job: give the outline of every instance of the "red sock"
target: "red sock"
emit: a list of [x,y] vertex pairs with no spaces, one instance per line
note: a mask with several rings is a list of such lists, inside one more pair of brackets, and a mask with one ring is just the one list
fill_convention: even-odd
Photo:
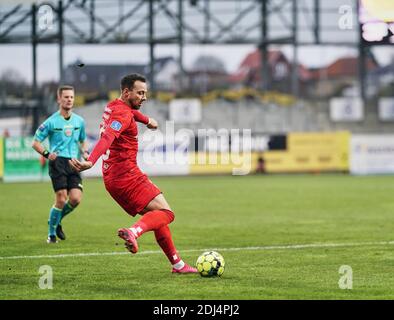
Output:
[[174,213],[170,210],[163,209],[159,210],[154,210],[146,212],[130,229],[131,229],[137,238],[146,232],[159,229],[171,223],[174,219]]
[[165,254],[172,265],[173,265],[181,261],[181,259],[178,254],[174,245],[169,227],[166,225],[154,231],[156,240]]

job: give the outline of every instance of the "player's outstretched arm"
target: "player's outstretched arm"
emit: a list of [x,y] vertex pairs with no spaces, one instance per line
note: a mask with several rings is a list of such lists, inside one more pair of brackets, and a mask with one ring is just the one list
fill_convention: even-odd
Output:
[[147,125],[148,128],[154,130],[156,130],[158,128],[158,124],[156,120],[153,118],[149,118],[149,123]]
[[150,118],[147,116],[143,114],[138,110],[134,110],[134,108],[132,111],[134,118],[136,121],[144,124],[150,129],[154,130],[158,128],[158,124],[156,120],[154,118]]
[[72,168],[78,172],[83,171],[89,169],[95,164],[99,157],[105,153],[107,149],[108,150],[115,138],[115,136],[111,131],[107,131],[108,129],[102,133],[101,137],[93,149],[91,153],[86,161],[78,161],[77,159],[73,159],[69,160],[69,163]]
[[69,162],[70,166],[76,171],[79,172],[90,169],[93,165],[94,164],[90,161],[80,161],[76,159],[73,159],[69,160]]

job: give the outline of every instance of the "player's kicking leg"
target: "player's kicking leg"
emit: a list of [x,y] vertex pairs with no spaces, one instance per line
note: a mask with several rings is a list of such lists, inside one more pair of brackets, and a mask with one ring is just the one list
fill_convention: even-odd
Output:
[[125,240],[125,246],[130,252],[134,254],[138,252],[138,245],[135,234],[129,229],[127,228],[122,228],[118,230],[118,236],[124,240]]
[[174,245],[168,224],[174,220],[174,214],[168,204],[163,195],[159,194],[151,201],[141,213],[142,216],[130,229],[124,228],[118,230],[118,235],[125,240],[127,249],[132,253],[136,253],[138,250],[137,238],[141,236],[143,233],[154,230],[156,239],[158,243],[164,252],[171,264],[173,273],[197,273],[198,270],[186,264],[179,256]]

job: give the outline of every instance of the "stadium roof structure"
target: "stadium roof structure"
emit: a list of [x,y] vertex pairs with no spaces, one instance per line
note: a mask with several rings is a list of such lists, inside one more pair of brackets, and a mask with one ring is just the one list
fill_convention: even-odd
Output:
[[[155,62],[155,46],[163,44],[172,44],[179,46],[179,60],[181,73],[183,71],[183,46],[190,44],[255,44],[262,52],[262,72],[267,73],[268,66],[265,61],[268,46],[274,44],[289,44],[295,47],[302,45],[336,45],[357,46],[359,41],[357,22],[349,28],[342,29],[338,28],[338,20],[341,16],[338,10],[343,3],[339,0],[325,1],[317,0],[133,0],[56,0],[43,2],[33,1],[24,1],[22,5],[16,1],[0,4],[0,44],[11,43],[30,43],[33,47],[33,68],[36,68],[36,48],[38,44],[47,43],[59,44],[59,60],[60,80],[64,74],[63,47],[68,44],[145,44],[150,46],[151,71]],[[349,20],[357,21],[357,0],[351,0],[343,14],[347,14]],[[262,85],[262,89],[268,89],[270,79],[262,77],[265,81]],[[150,73],[151,88],[154,89],[154,73]],[[295,86],[297,79],[295,74],[294,79]],[[298,61],[294,61],[295,69]]]
[[[315,0],[167,0],[56,0],[43,2],[35,1],[25,1],[21,4],[4,4],[0,4],[0,43],[28,43],[33,40],[42,43],[56,43],[60,40],[64,43],[105,43],[206,44],[237,44],[284,43],[304,45],[317,43],[347,45],[357,43],[357,0],[348,0],[349,5],[343,6],[343,1],[337,0],[327,1]],[[348,18],[353,21],[353,25],[341,27],[337,25],[341,15],[348,14]]]
[[287,44],[293,46],[292,73],[292,93],[297,97],[298,89],[298,46],[321,45],[349,46],[359,48],[359,62],[358,66],[361,92],[364,92],[364,81],[366,70],[366,56],[369,46],[363,41],[361,26],[359,22],[359,8],[364,9],[358,0],[333,0],[329,1],[317,0],[127,0],[53,0],[41,2],[32,0],[6,1],[0,2],[0,44],[27,43],[32,44],[33,78],[33,92],[37,86],[37,46],[46,42],[59,45],[59,66],[60,82],[64,77],[63,47],[69,44],[144,44],[149,46],[150,70],[149,76],[151,90],[155,92],[155,48],[162,44],[178,46],[179,55],[178,60],[180,73],[179,86],[182,90],[183,68],[183,50],[185,45],[211,45],[254,44],[261,52],[261,90],[269,90],[270,86],[268,59],[268,50],[270,45]]

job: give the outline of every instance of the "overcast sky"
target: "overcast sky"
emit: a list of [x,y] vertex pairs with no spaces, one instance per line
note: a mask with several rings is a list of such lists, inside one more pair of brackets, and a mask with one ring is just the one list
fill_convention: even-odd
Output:
[[[149,62],[149,47],[145,45],[65,45],[64,50],[64,67],[78,59],[82,60],[86,64],[132,64]],[[222,60],[228,72],[234,72],[238,67],[247,54],[255,50],[255,45],[202,46],[191,45],[184,48],[184,64],[186,69],[190,68],[199,55],[213,55]],[[9,69],[17,70],[28,81],[32,81],[32,48],[28,45],[8,45],[0,44],[0,75]],[[357,50],[353,47],[330,47],[326,46],[316,47],[309,46],[299,48],[298,55],[299,62],[307,67],[320,67],[328,65],[340,57],[349,56],[357,56]],[[56,45],[47,45],[39,44],[38,49],[38,81],[58,80],[59,75],[58,54],[58,49]],[[338,27],[338,22],[341,17],[341,6],[354,8],[356,0],[331,0],[320,2],[322,7],[330,7],[331,11],[325,12],[321,23]],[[334,31],[329,33],[325,32],[323,41],[353,39],[357,32],[357,20],[353,19],[350,30],[344,29]],[[375,47],[373,51],[379,63],[385,65],[394,60],[394,45],[382,47]],[[177,58],[179,54],[177,45],[160,45],[155,48],[155,57],[172,56]],[[8,4],[10,9],[17,3],[24,3],[28,9],[28,4],[34,2],[30,0],[0,0],[0,8]],[[289,46],[284,46],[280,48],[291,62],[294,50]],[[300,12],[299,20],[301,24],[310,24],[312,18]],[[233,8],[235,14],[248,3],[233,1]],[[109,6],[102,14],[117,13],[118,8]],[[247,18],[252,21],[260,16],[254,9]],[[275,26],[281,26],[279,21],[273,21],[276,16],[272,15],[272,30],[276,30]],[[166,18],[161,18],[157,23],[163,29]],[[289,14],[289,8],[283,10],[281,19],[286,20],[285,14]],[[221,6],[221,10],[224,2],[212,2],[212,5]],[[302,0],[300,4],[312,3],[312,0]],[[78,10],[73,10],[69,14],[77,14]],[[301,32],[299,36],[306,36],[307,32]],[[126,6],[135,2],[124,2]],[[176,1],[172,1],[171,5],[176,6]],[[71,21],[74,17],[78,21],[77,16],[71,16]],[[352,8],[352,13],[354,17],[356,13]],[[192,19],[193,15],[189,15],[187,19]],[[141,10],[148,10],[144,6]],[[97,2],[97,6],[103,2]]]
[[[67,45],[64,50],[64,62],[65,66],[75,62],[78,58],[86,64],[125,64],[148,63],[149,59],[149,48],[146,46],[128,45]],[[255,50],[255,47],[251,45],[244,45],[242,46],[187,46],[184,50],[184,63],[186,68],[191,67],[193,63],[199,55],[213,55],[222,60],[225,64],[228,72],[234,72],[247,54]],[[32,81],[32,51],[30,46],[24,45],[0,45],[0,51],[1,55],[0,64],[0,75],[10,69],[16,70],[28,81]],[[308,67],[321,67],[333,62],[339,57],[348,56],[357,56],[357,50],[349,47],[304,47],[299,49],[298,57],[300,62]],[[38,81],[57,80],[59,75],[58,56],[58,48],[53,45],[40,45],[38,48]],[[374,49],[377,59],[383,65],[388,64],[394,57],[394,47],[382,47]],[[171,56],[178,57],[178,48],[175,46],[166,46],[162,45],[157,47],[155,51],[156,57]],[[281,48],[287,57],[292,60],[292,47],[286,46]]]

